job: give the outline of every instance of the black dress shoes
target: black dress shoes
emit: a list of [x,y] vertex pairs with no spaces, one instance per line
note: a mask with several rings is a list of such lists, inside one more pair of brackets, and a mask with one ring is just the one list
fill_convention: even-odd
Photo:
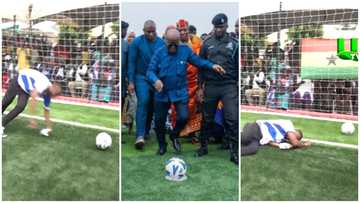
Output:
[[157,154],[160,155],[164,155],[167,151],[166,146],[162,146],[164,147],[160,147],[158,150]]
[[196,152],[195,156],[198,157],[200,157],[208,154],[208,150],[207,147],[200,147]]
[[181,151],[181,146],[180,142],[178,138],[172,138],[174,139],[170,139],[172,140],[172,143],[174,150],[178,153],[182,152]]

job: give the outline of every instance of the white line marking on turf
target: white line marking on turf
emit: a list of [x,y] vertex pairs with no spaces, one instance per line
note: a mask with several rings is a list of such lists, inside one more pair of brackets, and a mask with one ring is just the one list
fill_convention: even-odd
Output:
[[[57,119],[51,119],[52,122],[58,123],[75,126],[78,127],[89,128],[91,129],[102,130],[117,133],[119,133],[119,131],[118,129],[108,128],[100,126],[94,125],[84,124],[76,122],[68,121]],[[37,119],[38,120],[44,120],[44,118],[39,116],[35,116],[24,114],[20,114],[21,117]]]
[[358,149],[358,146],[357,145],[347,144],[339,143],[335,142],[325,141],[310,139],[304,139],[306,138],[302,139],[305,141],[309,141],[313,143],[326,145],[340,147],[345,148]]
[[[120,110],[120,106],[112,106],[96,104],[89,103],[85,103],[73,101],[69,101],[56,99],[52,99],[51,101],[52,103],[65,104],[79,106],[90,107],[94,107],[104,109],[118,111]],[[43,99],[41,98],[37,98],[37,100],[43,101]]]
[[[94,107],[104,109],[118,111],[120,110],[120,106],[112,106],[96,104],[88,103],[73,101],[69,101],[56,99],[52,99],[51,101],[52,103],[65,104],[79,106],[90,107]],[[36,100],[41,101],[43,101],[43,99],[39,97],[40,98],[36,98]],[[6,93],[2,92],[2,96],[6,95],[4,94]]]
[[[75,126],[79,127],[88,128],[94,129],[107,131],[116,133],[120,133],[118,129],[108,128],[100,126],[94,125],[84,124],[76,122],[68,121],[57,119],[51,119],[52,122],[58,123]],[[304,139],[306,138],[302,139],[305,141],[309,141],[317,144],[321,144],[326,145],[340,147],[345,148],[358,149],[358,146],[356,145],[339,143],[335,142],[325,141],[310,139]],[[44,120],[44,118],[39,116],[33,116],[25,114],[20,114],[21,117],[29,118],[33,118],[39,120]]]
[[260,114],[271,115],[285,116],[287,117],[302,118],[318,120],[328,121],[339,122],[350,122],[357,125],[358,121],[347,120],[343,119],[327,118],[322,117],[318,117],[306,115],[299,115],[287,113],[271,112],[260,111],[246,110],[241,110],[241,112],[252,113]]

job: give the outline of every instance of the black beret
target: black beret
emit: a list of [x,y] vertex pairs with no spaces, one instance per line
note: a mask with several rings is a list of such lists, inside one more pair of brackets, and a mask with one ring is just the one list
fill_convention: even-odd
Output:
[[123,21],[121,21],[121,28],[128,28],[129,26],[129,24],[127,22]]
[[212,24],[215,26],[220,25],[227,24],[228,20],[227,16],[223,13],[220,13],[216,15],[212,20]]
[[189,31],[192,32],[196,32],[196,27],[193,25],[189,25]]

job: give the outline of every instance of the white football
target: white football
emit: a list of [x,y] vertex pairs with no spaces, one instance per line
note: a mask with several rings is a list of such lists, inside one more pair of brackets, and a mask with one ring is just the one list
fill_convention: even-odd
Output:
[[166,172],[165,177],[167,180],[176,181],[182,181],[187,179],[186,173],[187,169],[187,167],[186,162],[181,159],[176,157],[173,157],[166,162],[165,169]]
[[46,128],[44,130],[43,128],[40,132],[41,135],[48,137],[51,132],[51,130]]
[[355,130],[355,125],[354,127],[353,123],[349,122],[344,122],[346,123],[343,123],[341,127],[341,132],[344,134],[348,134],[346,135],[353,134]]
[[105,132],[103,132],[99,133],[96,137],[96,147],[99,149],[104,150],[111,147],[112,143],[112,139],[110,135],[109,134]]

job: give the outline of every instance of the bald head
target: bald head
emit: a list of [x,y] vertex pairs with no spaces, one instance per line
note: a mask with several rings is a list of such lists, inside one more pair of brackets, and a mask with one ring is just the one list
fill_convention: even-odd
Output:
[[176,29],[176,26],[172,25],[168,25],[165,30],[164,35],[165,36],[168,31],[168,30],[172,29]]
[[171,28],[167,30],[165,34],[165,41],[167,45],[169,55],[170,54],[175,54],[177,52],[177,48],[179,44],[180,38],[180,34],[178,30],[174,28]]
[[169,28],[165,34],[165,39],[168,41],[173,41],[171,42],[178,41],[180,38],[180,34],[178,30],[174,28],[170,28],[170,30]]
[[146,21],[145,21],[144,25],[144,29],[148,27],[156,27],[156,25],[154,21],[152,20],[148,20]]
[[143,29],[146,40],[147,38],[150,41],[154,41],[156,38],[156,26],[155,22],[151,20],[147,20],[144,24],[144,28]]

